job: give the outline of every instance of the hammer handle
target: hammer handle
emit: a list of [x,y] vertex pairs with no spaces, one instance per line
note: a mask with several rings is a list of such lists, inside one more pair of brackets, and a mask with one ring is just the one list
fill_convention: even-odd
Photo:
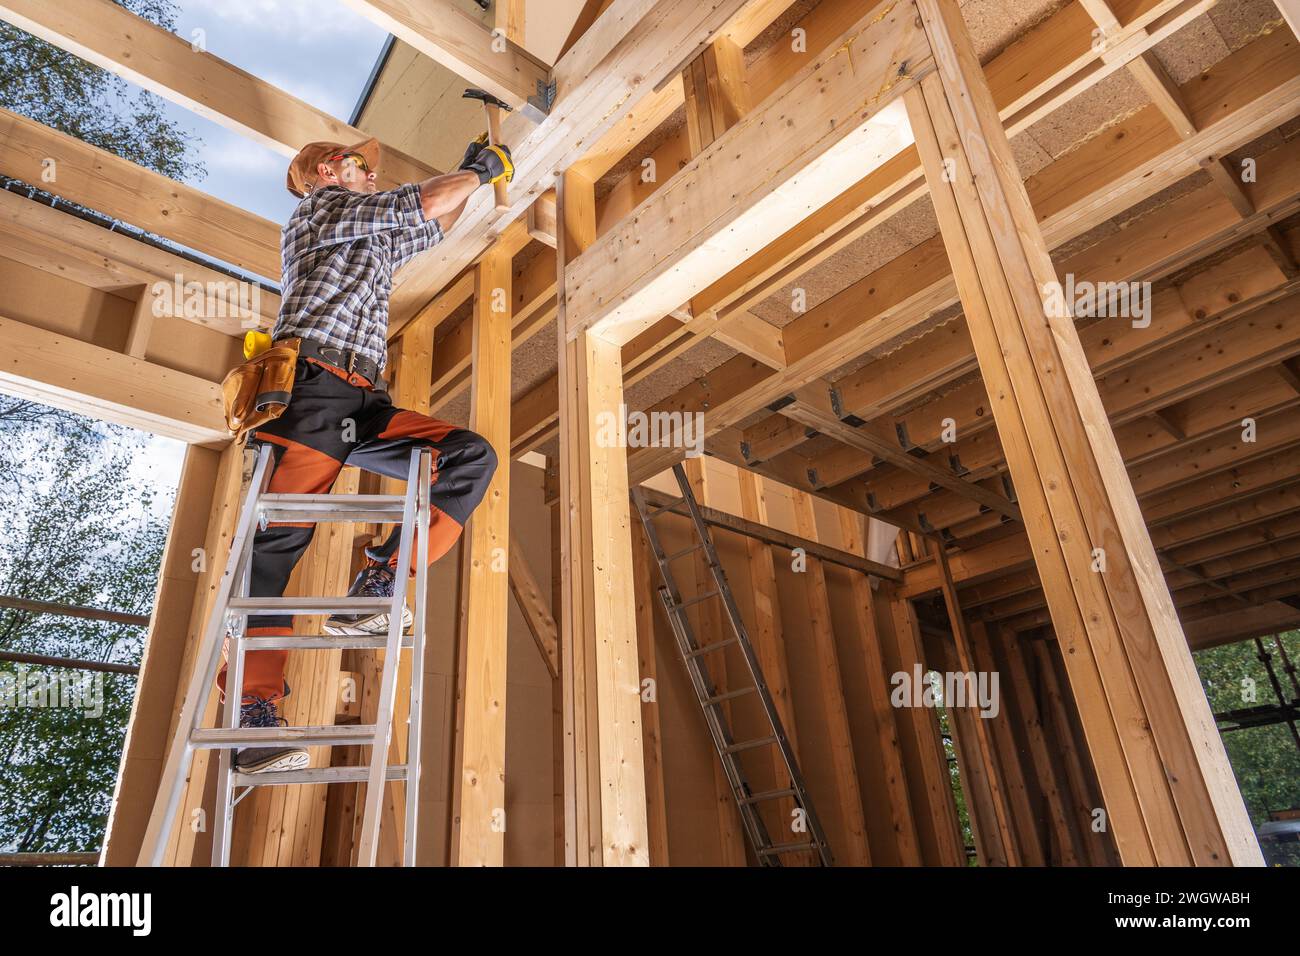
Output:
[[[490,104],[485,104],[488,124],[488,140],[491,145],[499,145],[501,136],[500,131],[500,108]],[[506,211],[509,207],[507,196],[507,184],[504,179],[494,183],[494,198],[497,211]]]

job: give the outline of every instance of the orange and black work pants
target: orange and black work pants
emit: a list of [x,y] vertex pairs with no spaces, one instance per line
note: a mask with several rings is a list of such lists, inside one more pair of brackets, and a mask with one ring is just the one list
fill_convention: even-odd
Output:
[[[249,441],[270,444],[272,451],[270,493],[327,494],[345,463],[392,478],[406,479],[412,450],[425,445],[434,451],[428,562],[432,563],[452,548],[469,516],[483,497],[497,465],[497,455],[485,439],[471,431],[419,413],[395,407],[386,391],[374,389],[368,379],[310,359],[298,360],[291,401],[282,415],[250,435]],[[315,524],[272,523],[254,534],[249,596],[282,597],[293,569],[314,535]],[[287,651],[270,650],[247,652],[242,697],[278,698],[283,695]],[[259,615],[248,618],[248,636],[292,634],[291,615]],[[368,559],[396,567],[401,528],[397,527],[381,545],[367,549]],[[414,574],[421,564],[416,554],[410,571]],[[217,681],[224,691],[224,669]]]

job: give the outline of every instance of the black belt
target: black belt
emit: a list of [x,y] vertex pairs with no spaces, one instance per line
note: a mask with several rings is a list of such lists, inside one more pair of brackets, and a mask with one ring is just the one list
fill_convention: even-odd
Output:
[[333,346],[323,345],[311,339],[296,337],[299,344],[299,356],[303,358],[313,358],[346,372],[350,374],[355,373],[369,380],[376,389],[383,390],[387,387],[379,377],[379,366],[375,361],[355,351]]

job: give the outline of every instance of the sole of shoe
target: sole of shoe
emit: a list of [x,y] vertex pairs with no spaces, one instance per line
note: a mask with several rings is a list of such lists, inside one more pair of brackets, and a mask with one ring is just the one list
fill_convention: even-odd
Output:
[[[370,636],[387,634],[390,615],[386,613],[379,613],[352,621],[342,621],[332,617],[322,626],[326,633],[338,636]],[[413,616],[408,608],[403,610],[402,633],[408,633],[413,625]]]
[[304,750],[292,750],[267,757],[248,765],[236,765],[234,769],[238,772],[250,774],[254,774],[289,771],[305,769],[309,762],[309,754]]

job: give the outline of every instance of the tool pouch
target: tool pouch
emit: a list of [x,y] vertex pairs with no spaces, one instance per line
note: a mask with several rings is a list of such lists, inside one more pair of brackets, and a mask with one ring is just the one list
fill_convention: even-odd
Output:
[[299,341],[294,339],[268,349],[233,369],[222,382],[223,403],[227,427],[237,437],[280,416],[290,401],[294,380],[299,348]]

